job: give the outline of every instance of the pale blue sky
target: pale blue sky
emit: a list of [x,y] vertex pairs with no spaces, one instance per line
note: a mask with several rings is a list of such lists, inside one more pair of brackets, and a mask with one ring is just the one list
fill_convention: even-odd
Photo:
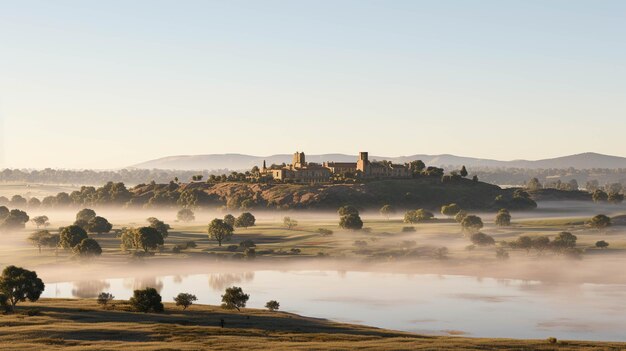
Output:
[[13,167],[116,168],[167,155],[235,152],[262,155],[303,150],[310,154],[331,152],[352,153],[368,149],[372,154],[394,156],[421,153],[444,153],[502,159],[535,159],[589,151],[626,156],[626,1],[366,1],[231,1],[54,1],[0,0],[0,126],[4,159],[0,165]]

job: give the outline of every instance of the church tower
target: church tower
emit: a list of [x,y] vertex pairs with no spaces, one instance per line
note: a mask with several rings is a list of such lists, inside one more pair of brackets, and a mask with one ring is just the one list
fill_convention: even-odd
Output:
[[357,162],[357,171],[359,171],[366,175],[368,174],[369,167],[368,152],[360,152],[359,154],[359,158]]
[[294,168],[302,168],[306,166],[305,156],[304,152],[297,152],[293,154],[292,164]]

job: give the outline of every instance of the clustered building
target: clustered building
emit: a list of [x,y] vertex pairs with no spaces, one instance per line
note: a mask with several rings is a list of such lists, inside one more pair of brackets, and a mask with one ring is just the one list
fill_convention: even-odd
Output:
[[292,163],[276,169],[272,168],[267,168],[265,160],[260,171],[261,176],[270,177],[275,180],[286,182],[303,183],[314,183],[329,182],[333,176],[352,176],[358,178],[380,179],[385,178],[409,178],[413,175],[408,165],[394,164],[390,162],[371,162],[368,158],[368,152],[360,152],[357,162],[324,162],[323,164],[313,163],[307,163],[304,152],[296,152],[293,156]]

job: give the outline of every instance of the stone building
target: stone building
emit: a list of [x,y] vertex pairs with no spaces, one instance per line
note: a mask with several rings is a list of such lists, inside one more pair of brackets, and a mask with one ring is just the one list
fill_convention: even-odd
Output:
[[267,169],[265,161],[260,171],[261,176],[270,177],[275,180],[298,183],[320,183],[329,182],[333,175],[341,175],[352,174],[357,177],[369,179],[400,178],[410,178],[412,174],[408,165],[400,165],[389,162],[373,162],[369,161],[367,152],[360,152],[357,162],[325,162],[321,165],[314,163],[307,163],[304,152],[296,152],[293,156],[291,164],[275,169]]
[[292,159],[292,164],[287,165],[278,169],[267,169],[265,161],[260,171],[262,175],[270,175],[273,179],[285,182],[302,183],[320,183],[329,182],[331,177],[331,173],[329,169],[321,165],[314,163],[307,163],[304,152],[295,152]]

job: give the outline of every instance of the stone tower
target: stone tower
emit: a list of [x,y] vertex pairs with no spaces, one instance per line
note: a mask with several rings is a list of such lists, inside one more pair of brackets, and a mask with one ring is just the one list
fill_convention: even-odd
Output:
[[292,164],[294,168],[301,168],[305,166],[306,166],[305,156],[304,152],[297,152],[293,154]]
[[357,171],[359,171],[366,175],[368,170],[369,161],[368,160],[368,152],[360,152],[359,154],[359,158],[357,162]]

